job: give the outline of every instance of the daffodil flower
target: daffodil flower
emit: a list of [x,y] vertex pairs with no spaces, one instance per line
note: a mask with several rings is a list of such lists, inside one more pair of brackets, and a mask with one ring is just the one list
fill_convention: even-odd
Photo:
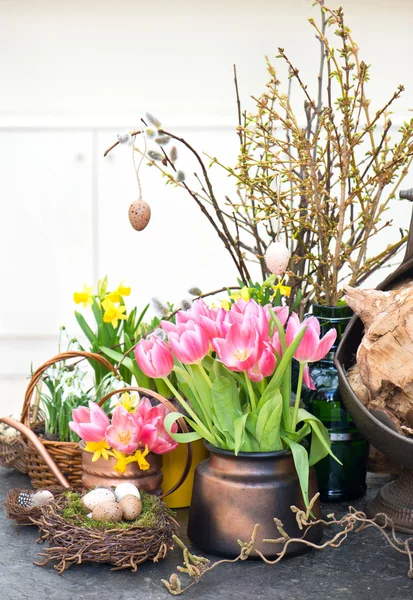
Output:
[[131,288],[123,285],[123,281],[122,281],[116,290],[107,294],[106,298],[116,303],[121,302],[123,296],[129,296],[131,292]]
[[149,469],[150,467],[149,463],[148,462],[145,458],[149,452],[148,446],[146,444],[144,452],[139,450],[134,454],[136,460],[138,463],[140,469],[144,471]]
[[133,413],[135,409],[136,395],[131,396],[128,392],[124,392],[121,397],[121,402],[116,405],[118,405],[123,406],[128,412]]
[[114,468],[114,469],[120,473],[125,473],[127,465],[134,462],[137,462],[140,469],[144,471],[149,469],[150,466],[145,457],[149,452],[147,445],[144,451],[138,450],[132,456],[127,456],[123,453],[114,449],[109,454],[118,460]]
[[224,308],[225,310],[229,310],[231,305],[229,301],[225,300],[222,300],[221,303],[221,308]]
[[276,295],[279,289],[281,295],[284,296],[289,297],[291,293],[291,287],[283,285],[283,279],[280,278],[278,284],[271,286],[271,287],[274,291],[274,293],[271,299],[275,298]]
[[88,287],[85,283],[82,292],[75,292],[73,298],[74,298],[74,302],[77,304],[83,303],[83,307],[86,308],[90,305],[94,304],[93,303],[94,298],[93,293],[93,287]]
[[85,450],[89,452],[93,452],[92,462],[96,462],[102,456],[107,461],[110,455],[108,451],[110,448],[105,439],[99,442],[88,442],[85,447]]
[[241,298],[247,302],[250,298],[250,291],[248,287],[244,286],[241,290],[233,292],[230,296],[230,299],[235,300],[235,301]]
[[126,306],[115,306],[113,302],[108,297],[102,302],[102,306],[105,311],[103,318],[104,323],[111,323],[115,329],[118,325],[118,320],[126,320],[127,316],[123,314],[126,310]]

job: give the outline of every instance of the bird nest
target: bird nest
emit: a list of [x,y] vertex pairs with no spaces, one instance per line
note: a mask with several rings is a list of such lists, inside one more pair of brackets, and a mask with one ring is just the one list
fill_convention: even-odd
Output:
[[[7,495],[5,503],[5,510],[9,518],[15,521],[20,526],[34,525],[34,520],[39,519],[42,512],[42,507],[38,506],[32,506],[28,507],[20,504],[18,500],[22,493],[30,497],[35,491],[31,489],[26,489],[14,488]],[[46,488],[56,497],[61,495],[63,491],[62,488]]]
[[54,568],[61,574],[73,564],[90,563],[105,563],[113,565],[113,570],[130,568],[133,572],[137,571],[139,565],[148,560],[155,562],[164,558],[173,545],[172,537],[176,532],[178,525],[165,504],[159,498],[146,493],[141,493],[143,513],[133,522],[120,521],[116,523],[95,521],[87,516],[87,511],[80,502],[80,495],[72,491],[67,491],[54,501],[42,507],[40,517],[32,521],[39,527],[40,535],[39,541],[47,540],[49,547],[39,555],[45,559],[34,564],[44,566],[51,562],[55,563]]

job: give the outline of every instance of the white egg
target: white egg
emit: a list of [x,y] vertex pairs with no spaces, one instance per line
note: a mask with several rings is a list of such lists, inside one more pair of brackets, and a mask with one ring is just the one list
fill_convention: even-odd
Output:
[[119,502],[124,496],[128,495],[132,495],[138,497],[136,498],[140,498],[140,494],[138,488],[134,485],[128,482],[125,482],[118,485],[115,490],[115,496],[117,501]]
[[85,495],[82,499],[83,504],[88,510],[92,511],[98,505],[108,501],[115,501],[115,497],[114,493],[110,490],[105,488],[96,488]]
[[291,255],[289,250],[283,243],[279,242],[272,242],[267,248],[265,255],[265,259],[266,265],[271,272],[272,273],[278,275],[282,275],[287,268]]
[[46,490],[40,490],[31,496],[32,506],[40,507],[46,504],[52,500],[54,498],[52,493],[50,491]]

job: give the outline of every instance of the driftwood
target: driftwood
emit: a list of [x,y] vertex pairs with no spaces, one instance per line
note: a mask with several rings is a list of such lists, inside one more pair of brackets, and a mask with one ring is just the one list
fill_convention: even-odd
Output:
[[375,416],[400,433],[413,435],[413,282],[409,282],[396,289],[388,291],[366,290],[350,288],[346,289],[346,298],[349,305],[361,319],[365,327],[365,334],[357,351],[357,365],[348,372],[348,380],[359,398]]

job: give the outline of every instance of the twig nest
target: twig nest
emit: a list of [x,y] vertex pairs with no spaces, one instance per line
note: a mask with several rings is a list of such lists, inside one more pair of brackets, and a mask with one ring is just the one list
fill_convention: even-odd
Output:
[[128,214],[130,223],[134,229],[138,231],[142,231],[148,224],[150,220],[151,216],[151,210],[149,205],[145,201],[141,200],[136,200],[130,205]]
[[116,501],[115,495],[111,490],[104,488],[96,488],[85,495],[82,499],[83,504],[88,510],[93,511],[95,507],[105,502],[111,501],[114,502]]
[[122,509],[119,504],[114,501],[108,501],[100,504],[93,509],[92,514],[92,519],[97,521],[112,522],[117,522],[122,520]]
[[276,275],[282,275],[286,271],[291,255],[289,249],[282,243],[277,241],[270,244],[267,248],[265,255],[265,261],[266,265],[270,272]]
[[33,508],[34,507],[38,507],[43,506],[52,500],[53,500],[54,496],[53,495],[50,491],[46,490],[41,490],[32,495],[31,500]]
[[122,511],[123,519],[130,521],[134,521],[142,512],[142,503],[140,499],[135,495],[127,494],[120,500],[119,505]]
[[116,487],[114,493],[116,501],[119,502],[124,496],[128,495],[132,495],[140,499],[140,493],[137,487],[131,483],[127,482],[123,482]]

